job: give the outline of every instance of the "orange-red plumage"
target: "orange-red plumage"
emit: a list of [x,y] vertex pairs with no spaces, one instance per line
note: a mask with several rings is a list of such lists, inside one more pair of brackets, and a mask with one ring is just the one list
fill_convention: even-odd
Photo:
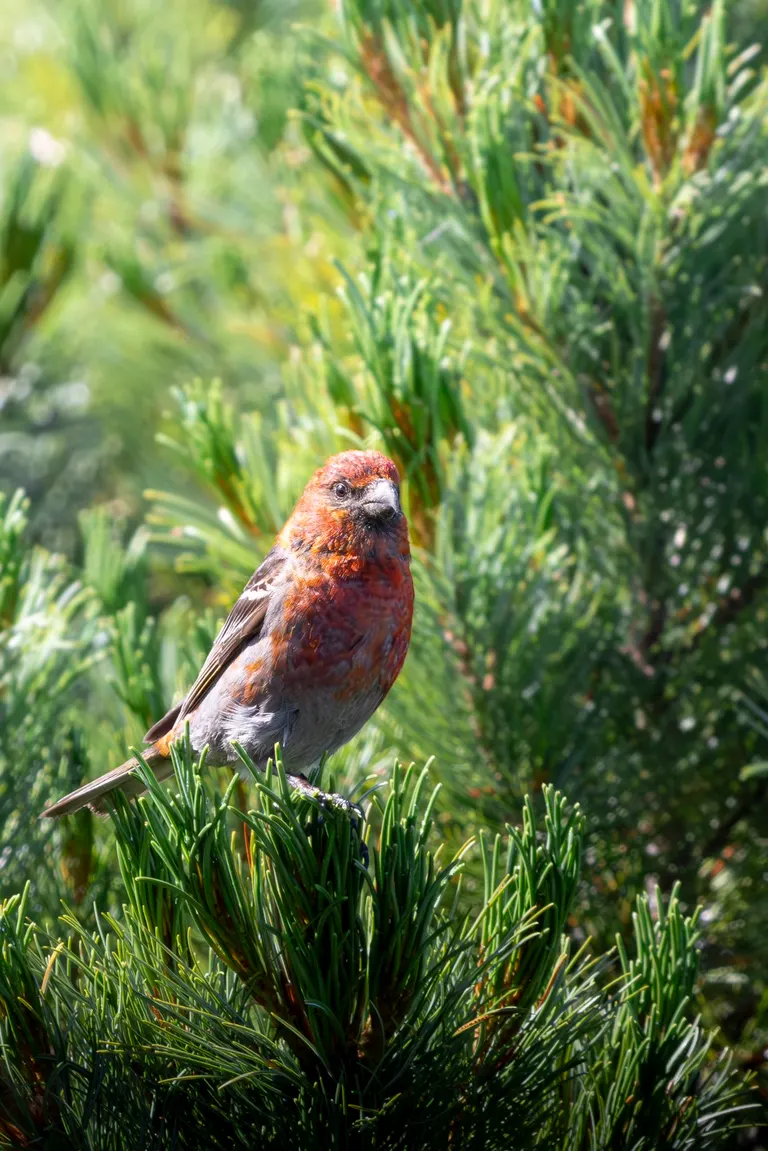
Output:
[[[184,700],[148,732],[147,760],[160,777],[168,772],[169,745],[188,726],[195,751],[207,746],[212,765],[237,762],[232,740],[241,743],[259,768],[264,766],[279,742],[287,771],[299,773],[349,740],[379,706],[400,672],[410,641],[413,600],[407,523],[399,505],[399,475],[393,462],[379,453],[352,451],[333,456],[314,474],[268,556],[252,576],[225,623],[194,685]],[[87,803],[101,810],[104,795],[117,786],[130,794],[142,789],[133,775],[134,761],[130,761],[50,807],[44,814],[63,814]]]

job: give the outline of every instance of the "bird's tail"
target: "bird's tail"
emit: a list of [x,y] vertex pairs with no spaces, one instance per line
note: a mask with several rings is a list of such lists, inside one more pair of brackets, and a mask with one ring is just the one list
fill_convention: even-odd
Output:
[[[145,786],[140,776],[136,774],[139,762],[134,758],[130,758],[119,766],[72,792],[43,811],[41,817],[57,817],[65,815],[87,806],[97,814],[104,814],[107,810],[103,797],[116,790],[121,790],[128,798],[144,792]],[[143,757],[159,781],[172,775],[173,767],[169,757],[150,747]]]

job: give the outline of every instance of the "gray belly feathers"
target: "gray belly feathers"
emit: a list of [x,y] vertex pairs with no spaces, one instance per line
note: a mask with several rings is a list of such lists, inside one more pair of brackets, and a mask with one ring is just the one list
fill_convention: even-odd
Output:
[[[237,764],[237,755],[232,746],[233,739],[241,744],[258,768],[264,769],[268,759],[274,755],[275,744],[280,743],[285,767],[289,772],[298,773],[318,762],[324,753],[332,753],[351,739],[370,717],[382,701],[383,693],[378,689],[344,702],[334,699],[330,690],[325,688],[303,693],[301,707],[282,695],[278,677],[266,686],[260,697],[251,704],[234,704],[226,679],[237,672],[233,664],[211,688],[190,720],[190,733],[194,750],[199,753],[205,745],[209,747],[208,762],[213,766]],[[258,640],[248,654],[248,658],[255,659],[262,655],[261,644]]]

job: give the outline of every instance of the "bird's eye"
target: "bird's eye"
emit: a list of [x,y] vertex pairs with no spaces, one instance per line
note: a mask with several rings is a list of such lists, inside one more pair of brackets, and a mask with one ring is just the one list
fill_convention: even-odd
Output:
[[346,499],[351,493],[351,489],[349,484],[344,481],[335,482],[332,489],[336,497],[340,499]]

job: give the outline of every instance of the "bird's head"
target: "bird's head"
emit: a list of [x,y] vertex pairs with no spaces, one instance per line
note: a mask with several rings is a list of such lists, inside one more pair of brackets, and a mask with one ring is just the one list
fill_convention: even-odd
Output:
[[379,542],[404,543],[407,551],[408,535],[407,522],[400,506],[400,477],[395,464],[380,452],[351,450],[332,456],[311,478],[280,538],[282,545],[295,550],[342,552],[369,551]]

